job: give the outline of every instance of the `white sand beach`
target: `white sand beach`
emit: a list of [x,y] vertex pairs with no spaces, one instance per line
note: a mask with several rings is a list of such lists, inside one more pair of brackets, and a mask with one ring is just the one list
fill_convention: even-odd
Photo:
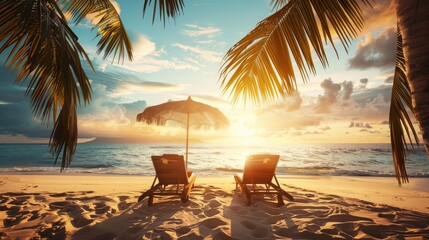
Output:
[[137,204],[137,199],[152,183],[153,177],[92,175],[83,174],[71,175],[61,174],[45,175],[1,174],[0,179],[0,239],[170,239],[360,239],[422,239],[429,238],[429,178],[412,178],[410,183],[399,189],[394,178],[380,177],[279,176],[279,181],[283,188],[294,196],[295,201],[291,202],[285,199],[285,205],[277,208],[275,197],[252,197],[252,206],[246,207],[240,193],[236,192],[233,177],[197,178],[195,187],[188,202],[183,204],[177,197],[155,198],[153,207],[146,206],[147,199]]

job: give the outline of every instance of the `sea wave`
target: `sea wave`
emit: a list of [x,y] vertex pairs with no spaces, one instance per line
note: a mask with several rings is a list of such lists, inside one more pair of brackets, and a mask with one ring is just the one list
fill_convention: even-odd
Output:
[[86,169],[103,168],[112,168],[116,167],[110,164],[77,164],[72,166],[74,167],[72,168],[81,168]]
[[[394,176],[394,172],[390,144],[334,144],[292,145],[281,147],[246,146],[246,147],[194,144],[189,148],[189,160],[188,167],[199,176],[229,176],[234,172],[241,172],[247,155],[263,152],[281,155],[276,174],[310,175],[379,176]],[[160,155],[167,153],[185,154],[184,146],[179,144],[148,144],[144,145],[134,144],[98,144],[89,143],[79,146],[73,161],[65,173],[75,173],[109,174],[128,175],[143,175],[148,176],[155,175],[151,159],[151,155]],[[15,144],[4,145],[0,144],[0,172],[60,172],[60,165],[52,165],[55,160],[49,152],[49,148],[44,145],[23,145]],[[413,177],[429,177],[429,166],[426,154],[423,149],[415,149],[408,152],[407,157],[407,173]]]

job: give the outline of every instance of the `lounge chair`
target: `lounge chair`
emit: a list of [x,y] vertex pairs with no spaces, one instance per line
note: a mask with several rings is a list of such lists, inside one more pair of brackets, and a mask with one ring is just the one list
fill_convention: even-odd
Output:
[[[179,155],[171,154],[165,154],[162,156],[152,156],[151,158],[155,169],[156,175],[151,187],[151,188],[141,195],[138,199],[139,202],[148,196],[148,204],[150,207],[153,203],[153,199],[155,195],[176,195],[180,196],[182,202],[187,202],[189,198],[190,193],[190,189],[192,188],[195,181],[196,177],[192,172],[187,172],[183,156]],[[168,187],[168,185],[174,185],[172,186]]]
[[[280,155],[251,155],[246,160],[242,177],[237,174],[233,175],[236,183],[236,189],[240,186],[241,191],[245,198],[247,206],[251,206],[251,195],[255,195],[276,194],[279,206],[284,205],[282,196],[284,196],[293,202],[294,200],[293,196],[288,193],[281,188],[279,183],[276,177],[275,172]],[[272,182],[274,177],[275,183]],[[264,185],[261,189],[260,185]]]

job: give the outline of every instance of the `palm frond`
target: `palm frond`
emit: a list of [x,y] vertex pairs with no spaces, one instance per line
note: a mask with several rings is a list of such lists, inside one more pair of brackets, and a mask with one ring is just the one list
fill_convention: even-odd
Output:
[[271,7],[272,5],[273,10],[277,10],[285,6],[289,1],[290,0],[271,0],[270,3]]
[[77,119],[76,106],[82,97],[85,104],[91,100],[91,90],[90,83],[81,65],[81,58],[85,59],[91,64],[85,52],[78,42],[76,37],[67,25],[65,18],[59,9],[55,0],[1,0],[0,5],[0,39],[1,45],[0,52],[9,51],[6,61],[7,67],[13,69],[18,72],[16,80],[19,84],[28,81],[27,93],[30,97],[31,106],[35,116],[41,119],[47,125],[51,116],[55,125],[50,138],[51,153],[55,156],[55,164],[62,153],[61,171],[71,163],[77,142]]
[[291,94],[296,88],[296,78],[293,64],[294,62],[304,81],[308,81],[309,73],[316,74],[312,53],[313,49],[324,68],[329,64],[326,56],[324,46],[329,41],[336,52],[332,31],[336,32],[346,51],[352,38],[356,37],[363,24],[362,12],[356,0],[344,1],[296,0],[290,0],[286,5],[270,16],[258,23],[254,29],[230,49],[225,56],[222,64],[220,80],[223,94],[229,92],[229,96],[235,105],[241,98],[245,103],[250,100],[255,105],[266,100],[273,100],[283,97],[285,93]]
[[[184,1],[182,0],[153,0],[153,2],[152,25],[155,21],[155,20],[157,12],[159,12],[159,20],[163,22],[165,27],[166,19],[171,18],[175,19],[177,16],[183,13],[184,5]],[[148,8],[152,3],[152,0],[144,0],[143,13],[143,18]]]
[[77,25],[86,17],[91,17],[95,25],[94,28],[98,28],[97,37],[101,36],[101,37],[97,45],[97,55],[104,51],[103,59],[107,59],[112,53],[113,55],[112,62],[117,56],[117,62],[123,62],[125,57],[125,52],[128,56],[129,60],[132,60],[132,45],[121,19],[117,11],[109,0],[62,0],[63,10],[71,13]]
[[395,67],[394,77],[392,91],[389,118],[390,135],[391,139],[392,152],[396,176],[399,185],[408,182],[408,178],[406,168],[406,150],[408,149],[407,144],[407,136],[410,143],[413,144],[411,133],[417,145],[419,144],[419,140],[407,111],[408,110],[412,111],[412,103],[410,90],[405,71],[405,60],[402,45],[402,36],[398,27],[397,34],[397,47]]

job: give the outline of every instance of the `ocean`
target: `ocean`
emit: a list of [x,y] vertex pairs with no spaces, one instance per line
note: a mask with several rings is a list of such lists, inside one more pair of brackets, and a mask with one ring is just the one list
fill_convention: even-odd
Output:
[[[240,172],[244,165],[245,157],[250,154],[263,153],[279,154],[281,158],[277,169],[277,174],[350,176],[394,176],[394,170],[390,144],[301,144],[271,147],[249,146],[228,146],[208,144],[192,144],[189,148],[189,169],[201,176],[227,176],[235,172]],[[167,153],[185,154],[184,144],[114,144],[87,143],[78,145],[73,162],[66,172],[73,173],[109,174],[126,175],[155,175],[150,158],[151,155],[160,155]],[[54,159],[49,151],[49,147],[45,144],[0,144],[0,172],[60,172],[60,161],[54,166]],[[429,160],[422,146],[420,149],[410,150],[407,157],[407,170],[410,176],[417,177],[429,177]]]

